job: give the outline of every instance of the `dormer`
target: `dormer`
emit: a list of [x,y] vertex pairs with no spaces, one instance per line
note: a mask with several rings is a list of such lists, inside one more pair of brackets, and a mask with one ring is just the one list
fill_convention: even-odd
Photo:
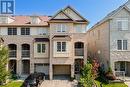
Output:
[[38,24],[42,21],[41,20],[38,16],[32,15],[34,16],[30,16],[30,20],[31,24]]
[[0,24],[8,24],[13,22],[15,20],[9,16],[5,15],[0,15]]

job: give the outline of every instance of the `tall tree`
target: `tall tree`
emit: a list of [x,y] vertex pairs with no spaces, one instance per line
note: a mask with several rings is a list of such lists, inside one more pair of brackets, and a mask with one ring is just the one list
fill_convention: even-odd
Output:
[[80,81],[83,86],[84,87],[92,87],[93,85],[94,79],[92,73],[92,64],[88,62],[86,63],[88,64],[85,64],[82,70],[82,72],[81,76]]
[[8,69],[7,71],[8,58],[8,49],[6,47],[2,46],[0,46],[0,84],[3,84],[6,80],[9,74]]

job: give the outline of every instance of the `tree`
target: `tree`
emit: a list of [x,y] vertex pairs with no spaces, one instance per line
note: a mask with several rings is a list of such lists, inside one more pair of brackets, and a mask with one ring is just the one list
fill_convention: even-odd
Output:
[[0,46],[0,84],[3,84],[6,80],[9,75],[9,72],[7,70],[7,66],[6,68],[8,61],[8,49],[6,47],[2,46]]
[[92,87],[94,83],[94,80],[92,72],[92,65],[88,60],[87,64],[85,64],[82,70],[81,78],[80,79],[80,83],[85,87]]

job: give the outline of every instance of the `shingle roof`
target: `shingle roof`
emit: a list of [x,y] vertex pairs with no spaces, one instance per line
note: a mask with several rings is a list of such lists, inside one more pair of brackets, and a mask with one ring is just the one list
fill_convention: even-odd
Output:
[[[10,23],[7,24],[10,25],[33,25],[31,23],[30,16],[26,16],[20,15],[22,16],[10,16],[8,17],[14,20],[14,21]],[[49,16],[38,16],[41,21],[39,24],[35,24],[38,26],[40,25],[41,26],[48,26],[48,22],[50,18]],[[1,25],[8,25],[6,24],[0,24]]]

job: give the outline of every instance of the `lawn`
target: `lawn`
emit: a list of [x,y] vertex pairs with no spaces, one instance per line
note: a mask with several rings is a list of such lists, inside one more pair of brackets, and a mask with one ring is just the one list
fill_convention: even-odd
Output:
[[[123,83],[114,83],[106,84],[104,82],[102,86],[105,87],[129,87]],[[98,87],[102,87],[100,86],[100,82],[96,80],[97,81],[95,81]]]
[[21,86],[23,82],[19,81],[15,82],[17,81],[13,81],[7,84],[8,85],[0,86],[1,87],[20,87]]

